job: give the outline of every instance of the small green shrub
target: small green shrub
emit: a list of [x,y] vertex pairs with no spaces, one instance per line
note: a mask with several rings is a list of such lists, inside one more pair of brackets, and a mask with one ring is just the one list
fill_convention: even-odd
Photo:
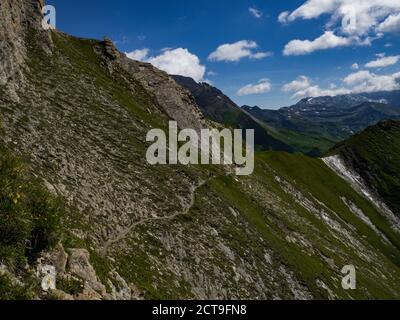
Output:
[[83,292],[84,286],[84,280],[76,278],[59,278],[61,279],[57,279],[57,288],[62,291],[73,296],[79,295],[79,294]]
[[6,264],[11,270],[20,270],[28,263],[34,262],[42,250],[49,249],[57,243],[61,230],[61,220],[64,210],[61,202],[50,194],[36,181],[28,176],[25,172],[23,163],[16,157],[12,155],[8,149],[0,146],[0,263]]
[[0,274],[0,300],[28,300],[32,299],[31,291],[29,290],[24,286],[19,285],[14,283],[13,282],[8,275],[4,274]]

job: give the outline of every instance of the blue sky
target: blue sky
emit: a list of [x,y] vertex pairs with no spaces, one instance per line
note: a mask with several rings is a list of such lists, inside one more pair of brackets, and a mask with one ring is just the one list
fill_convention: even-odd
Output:
[[[187,75],[193,74],[201,80],[208,81],[223,91],[240,105],[246,104],[269,108],[275,108],[292,104],[303,97],[313,95],[371,91],[383,88],[396,89],[400,79],[399,68],[400,0],[356,0],[322,1],[326,6],[321,6],[321,1],[290,0],[286,1],[266,0],[241,1],[215,0],[196,1],[192,0],[155,0],[139,1],[117,0],[113,1],[93,0],[48,0],[47,4],[55,5],[57,12],[57,28],[72,35],[100,39],[105,35],[114,40],[121,51],[131,53],[140,58],[167,70],[180,70]],[[348,17],[350,27],[353,19],[357,24],[350,30],[341,23]],[[377,10],[382,3],[385,10]],[[183,67],[179,63],[188,64]]]

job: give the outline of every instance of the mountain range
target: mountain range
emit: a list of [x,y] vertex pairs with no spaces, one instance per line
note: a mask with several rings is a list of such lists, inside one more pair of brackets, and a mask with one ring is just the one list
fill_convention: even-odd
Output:
[[249,112],[250,108],[244,107],[242,108],[238,106],[218,89],[206,83],[196,83],[193,79],[186,77],[173,75],[173,78],[183,87],[190,91],[199,107],[205,116],[207,118],[215,122],[223,124],[233,128],[237,128],[246,129],[250,128],[255,130],[255,142],[258,150],[269,150],[295,152],[301,152],[306,154],[319,155],[321,154],[319,147],[328,145],[333,146],[333,141],[326,138],[322,137],[317,133],[314,134],[291,130],[284,127],[273,126],[268,123],[259,115],[254,112]]
[[307,135],[317,135],[326,138],[326,144],[321,146],[320,150],[322,153],[334,145],[333,144],[349,137],[380,121],[392,119],[400,119],[400,91],[395,91],[391,92],[377,92],[369,94],[359,94],[330,97],[307,98],[300,101],[295,105],[277,110],[264,110],[257,107],[251,107],[245,106],[242,108],[249,113],[270,125],[278,129],[285,129]]
[[282,108],[278,110],[270,110],[247,106],[239,107],[218,89],[206,83],[197,83],[191,78],[180,76],[172,76],[179,84],[190,91],[205,117],[213,121],[232,127],[245,129],[250,128],[255,129],[256,144],[259,150],[269,150],[299,152],[313,156],[319,156],[325,153],[338,142],[347,138],[382,120],[395,119],[400,119],[400,91],[367,93],[326,97],[307,98],[303,99],[293,106]]

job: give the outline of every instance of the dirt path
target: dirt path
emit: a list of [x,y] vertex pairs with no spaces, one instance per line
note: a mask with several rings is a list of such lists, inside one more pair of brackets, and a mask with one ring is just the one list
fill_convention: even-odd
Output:
[[142,219],[134,223],[129,227],[120,233],[114,238],[107,240],[100,251],[101,256],[106,256],[111,246],[116,243],[122,240],[131,233],[132,230],[139,226],[150,222],[168,220],[172,220],[179,216],[183,216],[189,214],[190,210],[191,210],[195,203],[197,190],[205,185],[209,181],[213,178],[211,178],[202,181],[196,185],[191,187],[189,199],[190,199],[189,203],[180,211],[173,214],[173,215],[161,217],[151,217]]

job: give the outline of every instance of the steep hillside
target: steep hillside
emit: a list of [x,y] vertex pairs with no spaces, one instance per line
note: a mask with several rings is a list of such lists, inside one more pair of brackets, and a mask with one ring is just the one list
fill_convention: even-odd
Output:
[[[57,31],[43,31],[38,24],[31,25],[10,17],[0,23],[9,31],[13,23],[25,26],[20,36],[9,38],[8,31],[0,33],[0,70],[5,70],[6,83],[0,85],[0,115],[2,127],[0,141],[0,298],[83,299],[236,299],[331,299],[400,298],[400,243],[398,221],[387,216],[386,212],[361,195],[319,159],[281,152],[262,152],[256,155],[254,175],[238,177],[234,175],[231,167],[216,166],[148,165],[145,156],[147,147],[146,134],[151,128],[166,128],[170,119],[177,120],[181,128],[190,127],[198,130],[207,126],[193,97],[166,74],[147,64],[130,60],[117,50],[109,40],[101,41],[75,38]],[[346,265],[355,265],[357,272],[357,290],[343,290],[341,269]],[[5,4],[25,7],[29,17],[38,20],[41,2],[34,0],[7,0]],[[44,291],[40,284],[49,271],[54,269],[57,289]],[[18,46],[24,48],[17,62],[6,48]],[[6,15],[2,1],[1,14]]]
[[381,122],[374,126],[368,128],[364,131],[341,143],[331,150],[329,156],[337,156],[344,161],[345,165],[357,173],[373,193],[378,195],[398,217],[400,214],[400,122],[392,121]]

